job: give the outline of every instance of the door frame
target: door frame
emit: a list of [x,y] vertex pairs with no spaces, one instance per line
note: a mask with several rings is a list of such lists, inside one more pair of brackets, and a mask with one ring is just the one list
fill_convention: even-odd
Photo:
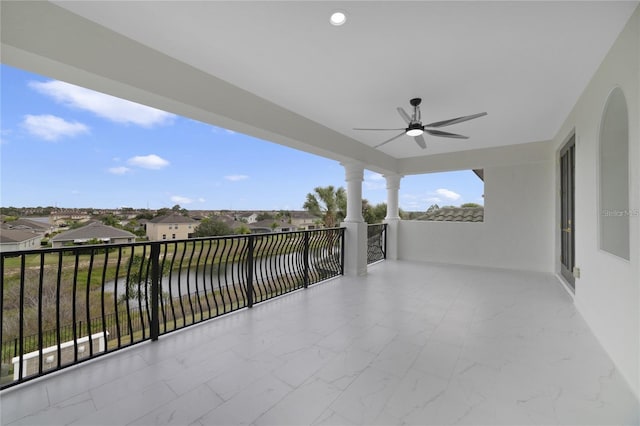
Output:
[[559,174],[559,188],[558,192],[559,216],[556,226],[559,231],[559,274],[567,286],[571,293],[575,293],[575,283],[574,268],[576,264],[575,253],[575,168],[576,135],[573,131],[570,136],[567,138],[558,152]]

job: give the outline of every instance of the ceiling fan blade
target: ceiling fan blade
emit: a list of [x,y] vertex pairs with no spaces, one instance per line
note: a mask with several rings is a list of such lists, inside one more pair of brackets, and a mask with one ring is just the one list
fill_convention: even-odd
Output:
[[423,149],[426,149],[426,142],[422,134],[418,136],[415,136],[414,139],[419,146]]
[[487,115],[486,111],[481,113],[451,119],[432,123],[424,125],[426,127],[442,127],[451,125],[481,117]]
[[362,130],[371,131],[369,130],[376,131],[384,131],[391,130],[396,131],[401,130],[405,130],[405,128],[392,128],[394,129],[388,128],[353,128],[353,130]]
[[376,148],[377,148],[398,138],[406,134],[405,133],[403,130],[403,132],[375,146],[373,147]]
[[450,133],[437,130],[425,129],[424,128],[424,132],[426,132],[434,136],[451,138],[464,139],[468,139],[469,137],[457,134]]
[[400,115],[405,121],[408,125],[411,121],[411,117],[407,114],[405,110],[400,107],[398,107],[397,110]]

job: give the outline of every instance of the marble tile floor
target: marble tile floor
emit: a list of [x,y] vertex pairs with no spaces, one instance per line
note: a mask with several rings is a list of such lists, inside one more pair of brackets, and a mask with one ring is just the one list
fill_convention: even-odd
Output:
[[367,277],[342,277],[239,312],[107,356],[0,393],[1,425],[103,424],[108,425],[446,425],[450,424],[547,425],[619,425],[640,423],[638,402],[575,308],[570,297],[555,278],[547,274],[397,261],[387,261],[371,266]]

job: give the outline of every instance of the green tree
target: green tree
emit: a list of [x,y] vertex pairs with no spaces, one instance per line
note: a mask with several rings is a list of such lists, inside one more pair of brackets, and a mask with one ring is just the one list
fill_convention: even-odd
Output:
[[171,210],[167,208],[162,208],[157,210],[155,216],[153,217],[159,217],[169,215],[171,212]]
[[[127,269],[131,271],[126,282],[127,289],[127,293],[123,294],[118,298],[121,304],[127,300],[148,300],[151,295],[151,259],[138,255],[134,255],[129,261],[131,267]],[[161,265],[162,270],[160,272],[161,276],[165,277],[170,274],[170,262],[162,262]]]
[[475,203],[465,203],[460,206],[460,207],[465,208],[472,208],[483,207],[482,205]]
[[145,219],[149,220],[153,219],[154,216],[153,215],[149,210],[143,210],[143,211],[136,215],[135,219],[139,220],[141,219]]
[[116,227],[120,227],[120,222],[118,218],[114,215],[111,213],[108,214],[104,215],[99,219],[103,222],[102,223],[108,226]]
[[371,214],[373,218],[373,222],[368,222],[371,223],[379,223],[383,221],[386,216],[387,212],[387,207],[386,203],[379,203],[377,204],[371,208]]
[[340,187],[336,189],[332,185],[325,187],[316,187],[312,193],[308,193],[303,208],[312,214],[321,217],[325,227],[334,227],[342,221],[346,215],[346,192],[344,188]]
[[144,237],[146,234],[144,227],[140,226],[139,222],[135,219],[133,219],[129,221],[128,222],[124,227],[125,230],[134,234],[139,237]]
[[21,216],[21,212],[18,208],[10,206],[11,207],[0,207],[0,214],[8,216],[14,216],[18,217]]
[[426,213],[429,213],[436,210],[440,209],[441,208],[437,205],[439,204],[432,204],[426,211]]
[[400,209],[399,210],[399,215],[402,220],[411,220],[416,219],[424,214],[423,212],[405,212],[404,210]]
[[272,214],[265,212],[263,212],[259,214],[258,215],[256,219],[258,221],[260,221],[270,219],[274,219],[273,215],[270,215]]
[[251,229],[245,224],[243,223],[235,229],[235,234],[249,234],[251,233]]
[[178,203],[171,208],[172,213],[173,212],[178,213],[184,216],[188,216],[189,214],[188,210],[186,208],[182,208]]
[[194,232],[194,237],[222,236],[233,234],[233,231],[225,222],[211,218],[204,218],[196,228]]
[[362,214],[365,222],[369,223],[370,224],[376,223],[376,218],[373,210],[374,208],[367,199],[362,199]]
[[275,215],[275,219],[279,219],[287,221],[287,223],[291,223],[291,212],[287,210],[281,210]]

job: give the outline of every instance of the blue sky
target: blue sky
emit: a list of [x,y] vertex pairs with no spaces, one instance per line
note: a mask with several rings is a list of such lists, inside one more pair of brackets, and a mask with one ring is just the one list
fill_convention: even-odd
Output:
[[[109,96],[0,64],[1,90],[0,141],[0,205],[4,207],[48,206],[109,208],[128,207],[157,209],[178,204],[187,209],[301,210],[307,193],[317,186],[346,186],[343,168],[338,162]],[[483,184],[470,170],[429,175],[407,176],[401,180],[400,207],[408,211],[425,210],[432,204],[457,205],[467,202],[483,203]],[[377,173],[366,171],[362,195],[373,204],[386,201],[385,180]]]

